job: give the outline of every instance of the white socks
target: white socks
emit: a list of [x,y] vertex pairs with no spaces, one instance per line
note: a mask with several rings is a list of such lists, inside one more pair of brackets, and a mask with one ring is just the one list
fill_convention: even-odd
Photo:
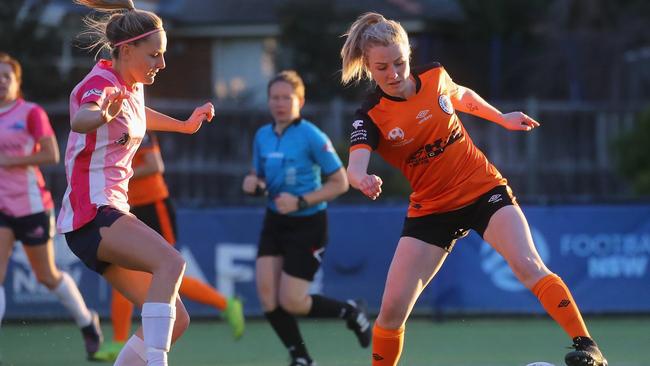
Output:
[[176,307],[166,303],[158,303],[148,302],[143,304],[141,316],[144,336],[144,342],[146,346],[146,357],[148,366],[167,366],[167,353],[170,349],[171,345],[172,332],[176,314]]
[[146,366],[147,362],[147,355],[146,346],[143,340],[134,334],[126,343],[120,352],[113,366]]
[[6,307],[6,303],[5,292],[4,287],[0,285],[0,327],[4,316]]
[[74,319],[78,327],[83,327],[89,325],[92,320],[92,315],[86,306],[83,298],[78,289],[77,285],[68,273],[61,271],[62,277],[61,281],[57,287],[51,291],[58,299],[62,304],[70,313]]

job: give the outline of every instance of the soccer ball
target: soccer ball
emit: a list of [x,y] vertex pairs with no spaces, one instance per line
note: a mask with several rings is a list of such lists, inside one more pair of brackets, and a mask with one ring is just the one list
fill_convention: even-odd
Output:
[[556,365],[546,362],[534,362],[526,365],[527,366],[554,366]]

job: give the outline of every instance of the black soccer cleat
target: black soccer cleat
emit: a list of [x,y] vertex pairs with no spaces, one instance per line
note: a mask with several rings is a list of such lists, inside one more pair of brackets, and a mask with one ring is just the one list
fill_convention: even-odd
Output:
[[575,337],[573,340],[573,344],[571,347],[575,349],[575,350],[568,353],[565,357],[566,366],[606,366],[609,364],[602,354],[597,345],[593,340],[587,337]]
[[91,323],[88,325],[81,328],[81,331],[84,342],[86,352],[89,360],[93,360],[95,354],[99,349],[103,341],[103,335],[101,329],[98,315],[96,311],[91,310]]
[[293,358],[289,366],[317,366],[316,362],[310,359],[305,358],[301,357]]
[[367,348],[370,345],[372,333],[371,325],[366,313],[366,303],[362,300],[348,300],[347,302],[355,309],[346,316],[347,322],[347,327],[353,331],[357,337],[360,344],[363,348]]

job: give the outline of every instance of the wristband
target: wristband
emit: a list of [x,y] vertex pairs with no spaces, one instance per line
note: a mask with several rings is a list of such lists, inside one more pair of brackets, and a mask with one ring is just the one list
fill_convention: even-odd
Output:
[[306,201],[302,195],[298,196],[298,208],[299,210],[303,210],[309,207],[309,205],[307,201]]

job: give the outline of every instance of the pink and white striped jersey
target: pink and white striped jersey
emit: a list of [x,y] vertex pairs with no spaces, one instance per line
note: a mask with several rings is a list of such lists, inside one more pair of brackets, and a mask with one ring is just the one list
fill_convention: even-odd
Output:
[[100,60],[91,71],[73,90],[70,97],[70,116],[74,116],[80,106],[86,103],[95,103],[101,106],[105,88],[126,86],[131,95],[123,101],[121,113],[110,122],[89,133],[78,133],[71,131],[68,140],[65,156],[66,175],[68,183],[57,222],[57,229],[63,233],[77,230],[95,218],[98,207],[108,205],[126,212],[130,211],[127,196],[128,182],[133,173],[131,165],[132,159],[141,142],[146,130],[146,121],[143,88],[139,83],[132,90],[112,68],[111,60]]
[[[0,113],[0,154],[7,156],[28,156],[40,150],[39,140],[43,137],[54,136],[53,131],[46,113],[42,108],[35,104],[18,99],[14,105],[7,111]],[[50,192],[46,189],[43,177],[37,165],[25,166],[0,167],[0,211],[9,216],[20,217],[46,211],[54,208]]]

